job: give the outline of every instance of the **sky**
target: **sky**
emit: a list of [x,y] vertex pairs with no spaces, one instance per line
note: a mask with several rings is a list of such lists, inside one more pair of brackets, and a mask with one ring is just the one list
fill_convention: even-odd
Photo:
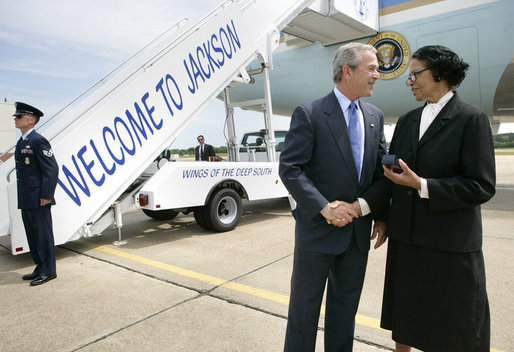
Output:
[[[52,116],[128,58],[182,19],[187,18],[193,23],[221,4],[222,0],[53,0],[0,0],[0,101],[22,101],[35,106],[45,113],[43,120]],[[207,143],[216,146],[227,145],[223,134],[225,112],[223,102],[216,100],[211,103],[194,118],[173,142],[172,148],[185,149],[197,145],[196,138],[200,133],[204,135]],[[263,114],[255,112],[236,109],[235,119],[236,129],[239,139],[246,132],[263,128]],[[274,116],[274,129],[288,129],[290,117]],[[502,124],[501,133],[514,131],[514,124]],[[389,140],[392,129],[386,131]]]
[[[10,102],[22,101],[43,110],[46,119],[52,116],[124,61],[183,18],[195,22],[224,1],[218,0],[87,0],[0,0],[0,100]],[[200,133],[204,135],[207,143],[216,146],[226,145],[223,129],[225,117],[225,110],[222,101],[215,100],[196,116],[174,141],[172,148],[183,149],[197,145],[196,138]],[[240,138],[244,132],[263,128],[263,114],[237,109],[235,116],[236,130]],[[274,129],[288,129],[290,118],[275,116]]]

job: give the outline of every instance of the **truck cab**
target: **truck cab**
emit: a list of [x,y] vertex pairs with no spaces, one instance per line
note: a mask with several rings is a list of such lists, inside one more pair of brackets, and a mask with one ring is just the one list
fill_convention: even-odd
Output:
[[[261,162],[267,162],[268,160],[267,156],[266,133],[266,129],[260,129],[262,130],[245,133],[241,141],[241,146],[239,150],[240,161]],[[275,130],[275,142],[276,160],[278,160],[287,132],[287,130]]]

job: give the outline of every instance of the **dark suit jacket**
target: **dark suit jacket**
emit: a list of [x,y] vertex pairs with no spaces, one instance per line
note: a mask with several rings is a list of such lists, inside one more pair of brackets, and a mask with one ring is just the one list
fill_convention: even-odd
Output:
[[[427,179],[429,199],[421,199],[417,191],[407,187],[394,185],[389,181],[381,180],[382,186],[389,194],[384,196],[388,203],[390,194],[392,196],[387,231],[389,237],[403,242],[446,251],[463,252],[476,251],[482,247],[482,230],[480,204],[490,200],[495,192],[495,165],[493,141],[488,117],[476,107],[463,102],[455,92],[454,97],[448,102],[435,119],[418,143],[422,107],[411,111],[398,120],[390,147],[390,153],[398,155],[419,176]],[[367,194],[374,199],[378,194],[375,189]],[[376,205],[380,203],[375,199],[371,204]]]
[[17,177],[18,209],[36,209],[40,207],[40,199],[52,199],[52,205],[55,205],[54,192],[57,184],[58,172],[58,166],[54,156],[49,142],[41,135],[33,130],[24,141],[19,141],[16,147],[15,154]]
[[[201,160],[204,161],[208,161],[210,156],[215,156],[215,152],[213,146],[205,143],[204,146],[204,151],[202,154]],[[199,150],[200,146],[198,145],[195,149],[195,160],[198,161],[199,161]]]
[[365,135],[364,156],[360,183],[354,161],[351,144],[344,115],[333,91],[323,98],[297,107],[292,116],[289,132],[286,137],[280,158],[279,174],[284,184],[297,203],[295,212],[296,222],[296,246],[320,253],[335,254],[340,253],[346,249],[352,238],[352,232],[355,228],[357,244],[362,252],[369,250],[371,225],[372,219],[370,215],[355,220],[347,226],[340,228],[327,224],[320,212],[327,203],[338,199],[351,203],[364,194],[369,185],[379,177],[381,169],[380,163],[382,155],[387,151],[383,130],[383,113],[373,105],[360,101],[360,106],[364,117]]

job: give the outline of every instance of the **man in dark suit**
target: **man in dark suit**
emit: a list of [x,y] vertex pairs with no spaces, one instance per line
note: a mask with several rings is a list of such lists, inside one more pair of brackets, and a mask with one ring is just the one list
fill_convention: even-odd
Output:
[[24,280],[31,280],[30,285],[35,286],[56,278],[55,247],[54,243],[51,213],[51,205],[55,205],[54,194],[58,177],[58,166],[49,142],[33,129],[43,114],[40,110],[24,103],[15,103],[16,110],[14,114],[16,127],[21,130],[22,136],[16,145],[15,154],[17,181],[18,207],[21,211],[22,217],[31,254],[36,266],[33,273],[22,276]]
[[350,43],[339,48],[333,59],[333,77],[336,87],[326,97],[298,106],[292,115],[290,128],[281,153],[279,173],[284,184],[298,205],[293,212],[296,220],[294,260],[285,346],[284,351],[314,351],[322,298],[328,280],[325,317],[325,351],[352,351],[353,337],[355,318],[362,288],[369,250],[372,219],[369,207],[363,196],[366,190],[380,175],[382,155],[386,153],[386,146],[383,130],[383,113],[373,105],[360,101],[360,97],[371,96],[374,82],[379,78],[376,51],[372,46],[358,43]]
[[205,139],[203,135],[199,135],[197,138],[199,144],[195,149],[195,160],[198,161],[209,161],[209,157],[214,156],[215,156],[215,153],[214,148],[210,145],[205,143]]

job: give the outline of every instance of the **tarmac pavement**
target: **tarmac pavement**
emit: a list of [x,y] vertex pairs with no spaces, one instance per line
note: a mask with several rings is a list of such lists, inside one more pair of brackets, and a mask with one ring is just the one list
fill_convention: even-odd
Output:
[[[29,254],[14,256],[0,246],[0,296],[2,300],[0,324],[0,351],[281,351],[285,332],[294,239],[293,234],[294,221],[290,215],[287,199],[246,203],[244,214],[238,228],[228,233],[212,233],[199,228],[191,215],[181,215],[169,222],[150,219],[135,208],[124,215],[123,238],[129,243],[119,247],[111,245],[118,235],[115,229],[107,230],[103,236],[78,240],[57,248],[57,279],[33,288],[21,276],[32,271],[33,263]],[[494,351],[514,351],[511,328],[514,324],[513,293],[514,284],[512,255],[514,247],[514,156],[497,156],[497,195],[483,207],[484,246],[492,324],[492,346]],[[386,249],[382,248],[370,252],[365,284],[357,318],[354,352],[391,351],[393,346],[389,332],[378,329]],[[323,351],[323,319],[321,319],[316,350]]]

